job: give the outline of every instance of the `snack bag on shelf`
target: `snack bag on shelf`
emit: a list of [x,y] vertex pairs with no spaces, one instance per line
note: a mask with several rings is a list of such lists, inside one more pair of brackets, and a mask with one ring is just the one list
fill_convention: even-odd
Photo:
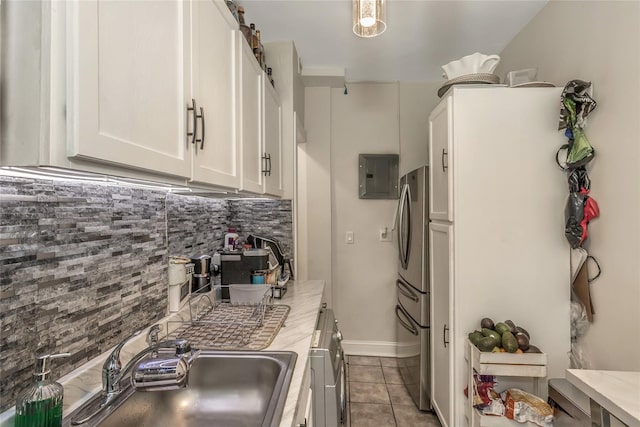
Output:
[[[495,380],[495,376],[489,375],[480,375],[474,372],[473,397],[473,406],[479,409],[483,408],[490,404],[492,400],[499,396],[493,389],[496,383]],[[468,386],[465,389],[465,396],[468,396]]]
[[532,422],[542,427],[553,427],[553,410],[543,399],[519,389],[512,388],[505,391],[504,401],[506,402],[506,417],[522,423],[527,422]]
[[496,392],[492,392],[492,394],[496,393],[497,397],[492,398],[490,403],[482,409],[482,414],[487,415],[504,416],[506,411],[504,403],[500,397]]

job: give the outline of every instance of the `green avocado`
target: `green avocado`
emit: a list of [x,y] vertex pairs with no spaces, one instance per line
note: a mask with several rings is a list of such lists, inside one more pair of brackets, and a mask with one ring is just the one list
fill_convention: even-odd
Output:
[[511,353],[515,353],[518,349],[518,343],[514,335],[509,331],[506,331],[502,336],[502,346],[507,352]]
[[482,328],[482,333],[485,337],[490,336],[494,338],[498,347],[501,347],[501,334],[494,330],[493,330],[486,328]]
[[476,346],[477,346],[478,342],[485,336],[479,331],[475,331],[473,332],[468,334],[468,337],[472,344]]
[[478,342],[477,346],[480,351],[485,352],[491,352],[496,345],[496,340],[494,337],[490,336],[486,336],[482,338]]
[[503,333],[507,331],[511,331],[510,327],[506,324],[502,322],[500,322],[495,325],[495,330],[502,335]]

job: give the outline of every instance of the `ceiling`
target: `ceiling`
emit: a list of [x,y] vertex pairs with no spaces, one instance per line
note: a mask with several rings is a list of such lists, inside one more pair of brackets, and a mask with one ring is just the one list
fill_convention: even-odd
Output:
[[471,53],[498,54],[544,6],[548,0],[459,1],[451,0],[434,1],[430,0],[387,0],[387,29],[382,35],[372,38],[359,38],[352,32],[351,15],[351,0],[238,0],[239,4],[244,6],[247,23],[253,22],[261,32],[262,42],[290,40],[294,41],[304,67],[323,67],[344,69],[345,81],[443,81],[441,66]]

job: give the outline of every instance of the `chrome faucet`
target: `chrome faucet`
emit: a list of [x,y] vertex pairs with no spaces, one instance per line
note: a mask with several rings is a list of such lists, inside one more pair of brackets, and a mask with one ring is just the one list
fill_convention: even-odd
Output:
[[[81,419],[75,418],[71,420],[71,425],[81,425],[91,420],[111,404],[122,392],[121,384],[126,375],[131,372],[130,384],[137,390],[145,391],[168,390],[183,388],[187,386],[188,372],[194,360],[199,354],[199,350],[192,350],[190,344],[184,339],[158,341],[159,325],[153,325],[150,329],[147,336],[147,342],[149,346],[131,358],[125,367],[121,369],[120,352],[124,345],[143,331],[139,330],[130,335],[117,345],[104,362],[102,370],[102,398],[99,407],[88,416]],[[175,348],[175,354],[165,352],[161,354],[157,351],[164,348]]]

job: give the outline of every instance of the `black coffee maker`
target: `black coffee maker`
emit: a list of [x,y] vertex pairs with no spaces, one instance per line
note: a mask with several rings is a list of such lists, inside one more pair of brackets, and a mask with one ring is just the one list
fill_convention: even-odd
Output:
[[247,243],[252,245],[252,247],[257,248],[270,248],[274,255],[278,263],[278,264],[282,266],[282,272],[284,272],[285,265],[288,269],[290,274],[290,278],[293,280],[294,276],[290,258],[285,257],[282,249],[280,244],[277,240],[272,238],[264,237],[253,235],[249,235],[247,239]]
[[251,275],[256,271],[263,271],[268,269],[268,251],[264,250],[250,249],[234,252],[222,252],[221,257],[221,285],[240,284],[251,284]]

